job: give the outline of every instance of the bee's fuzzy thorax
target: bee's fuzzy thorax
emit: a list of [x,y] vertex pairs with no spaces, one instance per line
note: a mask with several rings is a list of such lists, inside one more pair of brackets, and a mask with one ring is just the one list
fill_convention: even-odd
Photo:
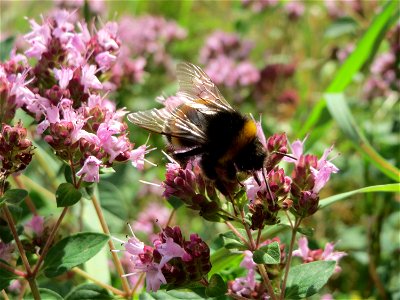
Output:
[[237,134],[237,136],[232,142],[229,149],[220,159],[220,163],[222,163],[231,160],[247,145],[256,138],[257,129],[256,125],[254,121],[250,119],[246,119],[246,120],[243,125],[243,126]]

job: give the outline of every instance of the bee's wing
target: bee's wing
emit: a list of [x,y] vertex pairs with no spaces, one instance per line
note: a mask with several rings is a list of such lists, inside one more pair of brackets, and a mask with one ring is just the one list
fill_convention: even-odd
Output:
[[170,114],[167,109],[154,109],[150,110],[144,111],[139,111],[134,113],[130,113],[127,117],[129,121],[140,127],[144,128],[152,132],[162,134],[164,130],[166,122],[170,118]]
[[[188,105],[199,109],[204,108],[204,110],[226,110],[230,111],[234,110],[225,99],[216,86],[205,72],[199,67],[190,63],[185,62],[183,63],[179,63],[177,67],[177,76],[180,88],[178,94],[182,95],[185,99],[189,101]],[[198,102],[199,99],[203,100],[203,104]]]
[[[207,139],[206,134],[199,127],[192,123],[186,115],[178,109],[174,110],[171,110],[167,108],[155,109],[145,111],[141,111],[129,114],[127,117],[129,121],[152,132],[178,138],[187,140],[200,145],[206,144]],[[173,125],[173,130],[169,130],[172,123]]]

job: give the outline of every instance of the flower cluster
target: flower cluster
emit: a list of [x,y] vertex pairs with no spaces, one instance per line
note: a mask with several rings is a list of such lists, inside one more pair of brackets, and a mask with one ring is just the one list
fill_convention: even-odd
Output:
[[173,196],[178,198],[186,204],[191,209],[198,211],[201,216],[208,220],[218,220],[218,214],[220,203],[214,184],[210,180],[206,179],[202,173],[197,160],[193,160],[184,167],[180,166],[177,162],[172,162],[167,164],[166,178],[161,185],[165,188],[163,195],[167,199]]
[[27,130],[23,127],[22,122],[18,122],[15,126],[11,126],[3,123],[1,126],[0,137],[0,163],[1,167],[0,172],[0,181],[1,183],[11,174],[19,172],[23,170],[28,166],[32,159],[33,154],[32,152],[33,148],[32,143],[27,137]]
[[186,31],[180,27],[173,21],[169,21],[162,17],[150,16],[137,17],[123,16],[119,22],[119,27],[118,34],[121,41],[120,54],[119,58],[112,71],[112,81],[117,84],[126,78],[137,82],[141,80],[144,74],[144,68],[149,60],[156,65],[162,65],[168,69],[172,69],[172,59],[167,52],[167,48],[175,41],[180,40],[186,37]]
[[[146,273],[146,285],[147,291],[156,291],[160,288],[161,284],[167,284],[171,287],[179,287],[198,282],[204,278],[211,269],[210,256],[210,250],[206,243],[196,234],[191,234],[189,242],[184,239],[179,227],[166,227],[153,242],[153,246],[147,246],[135,236],[130,226],[132,237],[125,241],[114,238],[122,243],[128,253],[131,273],[124,275],[129,276],[141,273]],[[114,250],[118,252],[121,250]]]
[[395,27],[393,31],[390,32],[388,40],[389,40],[390,47],[389,51],[381,54],[374,60],[370,68],[371,76],[364,85],[364,96],[370,100],[380,96],[388,96],[391,90],[400,91],[400,80],[398,74],[398,54],[400,49],[399,45],[400,41],[400,21]]
[[312,250],[308,248],[308,242],[307,238],[303,236],[298,241],[299,249],[293,251],[293,256],[297,256],[302,258],[304,263],[308,263],[310,262],[323,260],[326,261],[336,261],[336,265],[335,270],[336,274],[342,270],[338,264],[341,258],[347,255],[345,252],[338,251],[334,251],[334,243],[327,243],[324,250],[320,249]]
[[276,6],[279,2],[279,0],[242,0],[242,4],[244,7],[248,7],[252,9],[255,13],[261,12],[267,9],[267,8]]
[[296,68],[295,64],[291,63],[287,64],[282,64],[268,64],[261,70],[260,75],[260,79],[257,83],[253,94],[256,100],[261,103],[268,103],[269,100],[273,100],[279,103],[288,104],[297,104],[299,97],[296,90],[286,87],[285,84],[294,75]]
[[[343,17],[347,15],[352,12],[354,12],[360,15],[363,15],[363,10],[362,6],[363,6],[361,1],[357,0],[342,1],[336,0],[324,0],[324,3],[327,10],[329,16],[333,19],[335,19]],[[372,0],[370,4],[374,4]]]
[[247,270],[247,275],[244,277],[239,277],[234,280],[228,282],[228,294],[239,296],[248,299],[269,299],[265,286],[261,283],[256,281],[257,265],[253,260],[253,253],[247,250],[243,252],[244,256],[240,266]]
[[328,159],[328,156],[333,149],[333,146],[325,150],[321,158],[319,160],[317,156],[309,154],[303,154],[304,142],[297,140],[292,144],[292,156],[296,159],[286,158],[286,160],[295,164],[295,166],[291,176],[293,181],[291,188],[291,192],[293,203],[293,212],[300,217],[305,217],[314,214],[318,208],[320,190],[324,187],[329,180],[332,173],[336,173],[340,170]]
[[65,10],[56,10],[49,18],[42,18],[41,25],[30,19],[32,31],[24,36],[30,47],[25,52],[26,56],[38,60],[31,68],[26,63],[26,58],[21,55],[15,55],[0,68],[0,80],[6,81],[7,85],[2,91],[2,103],[6,103],[11,113],[14,107],[21,107],[39,121],[37,132],[44,135],[44,139],[54,148],[58,156],[69,163],[75,169],[80,168],[76,175],[89,182],[99,182],[99,167],[111,167],[114,162],[131,161],[133,165],[139,169],[143,168],[146,145],[133,150],[134,145],[129,141],[127,127],[122,119],[127,112],[123,109],[117,110],[114,104],[103,95],[107,90],[108,82],[103,80],[116,60],[120,45],[117,23],[109,22],[92,34],[89,30],[87,24],[76,20],[76,15]]
[[221,31],[216,31],[208,37],[205,44],[200,52],[200,62],[206,65],[205,71],[216,84],[224,85],[228,87],[243,86],[250,86],[256,83],[260,77],[258,69],[247,59],[252,48],[252,44],[250,42],[241,40],[238,35],[226,33]]
[[284,6],[284,10],[287,15],[289,20],[294,21],[298,20],[304,14],[305,8],[304,4],[299,0],[295,0],[297,1],[288,1]]

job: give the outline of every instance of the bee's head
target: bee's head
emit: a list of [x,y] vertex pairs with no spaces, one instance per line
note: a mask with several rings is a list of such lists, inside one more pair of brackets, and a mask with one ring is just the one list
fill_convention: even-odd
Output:
[[248,144],[242,149],[238,155],[235,160],[235,164],[239,171],[253,171],[262,169],[266,160],[267,154],[265,149],[259,140],[256,137],[252,142]]

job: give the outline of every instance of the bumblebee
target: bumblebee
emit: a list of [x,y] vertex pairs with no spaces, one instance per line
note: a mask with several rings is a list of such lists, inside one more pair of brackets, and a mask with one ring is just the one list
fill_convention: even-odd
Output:
[[183,166],[189,159],[199,157],[199,163],[202,171],[207,178],[216,182],[217,187],[224,193],[228,184],[237,182],[237,176],[238,172],[252,173],[263,168],[267,153],[257,136],[257,128],[254,120],[236,111],[224,98],[216,86],[201,68],[190,63],[180,63],[177,67],[177,77],[179,84],[179,90],[177,95],[183,102],[175,107],[167,107],[136,112],[128,115],[128,120],[140,127],[159,134],[165,135],[169,143],[170,152],[175,160]]

